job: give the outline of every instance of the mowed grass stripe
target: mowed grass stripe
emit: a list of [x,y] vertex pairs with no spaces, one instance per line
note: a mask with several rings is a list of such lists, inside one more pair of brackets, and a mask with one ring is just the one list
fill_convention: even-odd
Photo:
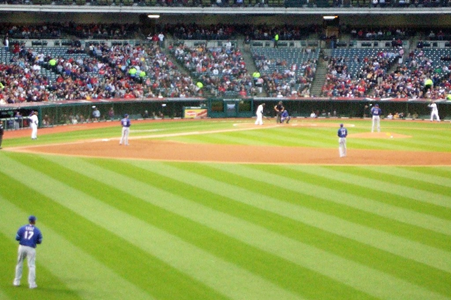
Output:
[[[187,187],[182,189],[174,188],[175,184],[159,174],[149,174],[150,172],[140,172],[134,169],[129,171],[133,176],[132,179],[127,171],[127,177],[112,171],[108,172],[102,169],[95,170],[93,166],[89,166],[79,160],[67,166],[78,172],[82,172],[86,175],[95,178],[101,174],[105,175],[103,182],[129,192],[134,196],[139,197],[148,202],[173,212],[253,246],[258,247],[249,251],[244,247],[239,245],[222,237],[218,240],[214,237],[209,238],[216,244],[219,249],[237,249],[235,255],[239,256],[238,264],[246,263],[250,266],[243,266],[256,273],[267,272],[263,275],[289,289],[292,289],[303,295],[307,295],[309,299],[328,299],[332,297],[328,291],[333,290],[338,292],[341,288],[345,294],[351,294],[353,298],[372,299],[366,295],[344,286],[320,275],[283,261],[282,259],[273,257],[264,253],[260,253],[259,248],[279,255],[278,247],[282,244],[293,249],[299,249],[295,242],[262,228],[235,217],[213,210],[207,203],[216,202],[223,207],[226,199],[219,198],[206,192],[202,193],[201,199],[207,199],[206,201],[196,200],[198,189]],[[147,190],[154,197],[143,197],[142,190]],[[318,282],[330,288],[318,291]],[[304,278],[303,283],[299,284],[299,277]],[[127,189],[130,185],[134,186],[133,190]],[[292,251],[287,251],[293,255],[298,255]],[[203,229],[203,236],[207,229]],[[270,243],[269,239],[276,240]],[[107,166],[104,162],[101,166]],[[203,239],[207,239],[206,235]]]
[[[1,222],[0,223],[0,249],[2,254],[0,278],[0,299],[5,300],[22,300],[35,298],[39,299],[58,300],[62,299],[75,300],[83,299],[74,291],[70,291],[58,277],[49,272],[47,266],[43,265],[40,256],[41,249],[38,247],[38,258],[36,263],[37,269],[36,271],[39,288],[35,290],[30,290],[28,283],[28,268],[26,260],[24,263],[22,280],[20,288],[13,286],[12,282],[14,277],[17,258],[18,242],[14,239],[17,229],[22,225],[26,224],[28,215],[26,211],[22,211],[18,214],[8,210],[7,201],[0,194],[0,204],[2,208],[0,215]],[[10,228],[17,226],[14,230]],[[10,233],[6,231],[12,230]]]
[[[377,224],[372,228],[354,223],[345,220],[345,216],[341,219],[306,207],[290,203],[279,202],[275,201],[271,198],[263,196],[259,199],[253,201],[248,199],[253,199],[252,195],[246,195],[243,201],[251,201],[252,205],[277,213],[322,229],[360,242],[402,257],[416,261],[447,272],[451,272],[451,257],[448,252],[407,239],[396,235],[392,233],[385,232],[377,229]],[[333,202],[335,198],[342,199],[342,204],[346,205],[349,196],[345,194],[316,185],[306,183],[303,181],[280,175],[274,170],[278,167],[270,168],[275,172],[266,172],[263,167],[256,170],[251,170],[259,166],[228,165],[225,164],[221,165],[213,165],[212,167],[240,176],[260,182],[274,185],[273,189],[287,190],[292,190],[302,195],[315,197]],[[280,167],[280,173],[285,174],[283,167]],[[229,176],[223,175],[224,179]],[[239,189],[235,187],[235,191]]]
[[[76,294],[83,299],[127,299],[131,295],[138,299],[153,299],[149,294],[144,292],[104,266],[95,258],[85,252],[50,227],[46,225],[46,216],[43,212],[39,217],[39,227],[43,233],[44,239],[42,245],[38,247],[37,258],[38,265],[37,274],[38,289],[42,289],[43,292],[52,287],[61,289],[61,286],[54,287],[56,281],[47,286],[43,284],[47,281],[39,276],[45,276],[44,272],[40,274],[40,267],[49,271],[62,282],[69,290],[63,292],[70,297]],[[25,218],[30,214],[22,209],[18,208],[8,201],[3,198],[1,198],[2,209],[6,212],[0,226],[2,232],[7,233],[13,230],[12,226],[17,227],[17,223],[18,217]],[[35,179],[31,173],[30,178]],[[26,281],[26,277],[21,280]]]
[[[181,299],[197,299],[201,296],[205,299],[222,299],[222,297],[213,290],[194,280],[166,264],[151,256],[146,251],[127,242],[120,236],[94,225],[77,214],[56,203],[52,203],[51,210],[45,212],[47,222],[51,223],[52,227],[66,235],[69,241],[80,246],[84,251],[127,280],[159,298],[170,294]],[[100,191],[102,193],[109,193],[100,183],[96,182],[95,186],[85,183],[86,188]],[[68,181],[74,181],[73,174],[65,174],[59,171],[57,176],[63,177]],[[57,169],[51,168],[49,163],[37,158],[39,164],[43,164],[53,172]],[[135,230],[132,224],[124,224],[124,230]],[[31,189],[23,192],[29,194],[35,193]],[[115,249],[111,251],[105,256],[105,249]],[[52,201],[42,195],[40,199]],[[28,161],[30,166],[34,166],[33,162]],[[84,181],[77,175],[77,180]],[[119,201],[126,198],[120,196]],[[88,237],[85,232],[89,232]],[[202,296],[206,294],[210,297]],[[21,204],[27,207],[25,203]]]
[[450,167],[442,166],[444,167],[436,166],[432,167],[434,168],[422,167],[412,167],[414,166],[410,167],[408,169],[416,172],[420,172],[424,176],[430,177],[431,175],[432,177],[437,176],[445,178],[450,178],[451,176],[451,169]]
[[[46,208],[46,210],[41,212],[35,210],[35,214],[41,215],[48,225],[52,227],[59,234],[65,236],[68,241],[78,246],[86,253],[95,258],[106,267],[124,278],[124,280],[128,280],[132,278],[135,285],[141,285],[143,289],[151,290],[160,297],[177,290],[171,285],[165,282],[172,279],[171,277],[158,275],[155,270],[162,270],[166,271],[170,268],[165,264],[160,264],[142,251],[127,243],[122,239],[116,235],[94,225],[77,214],[54,202],[49,198],[42,194],[38,194],[33,190],[19,183],[20,189],[14,189],[11,191],[18,191],[27,195],[35,195],[39,201],[38,203],[32,199],[25,199],[17,204],[25,208],[30,208],[35,207],[39,209]],[[195,284],[191,283],[185,285],[181,281],[178,287],[181,294],[189,294],[189,288]],[[120,264],[116,263],[122,259],[118,255],[129,258]],[[147,278],[150,276],[157,278],[150,282]],[[105,249],[116,249],[113,251],[109,251],[105,256]],[[10,198],[15,199],[20,198],[16,195],[11,195]],[[13,179],[9,180],[10,185],[14,183]],[[29,165],[33,167],[33,162],[29,161]],[[43,165],[43,159],[38,162]],[[39,185],[39,180],[34,182]],[[70,198],[65,194],[64,198]],[[67,180],[71,180],[70,175]],[[129,276],[134,273],[134,277]],[[147,297],[151,298],[150,293]]]
[[[127,243],[121,236],[102,228],[90,228],[89,221],[84,220],[77,215],[73,216],[62,207],[58,210],[45,214],[51,216],[55,216],[54,221],[62,224],[53,225],[67,235],[75,243],[79,243],[84,250],[112,269],[121,276],[160,298],[170,294],[179,299],[220,299],[224,298],[213,290],[194,280],[166,264],[158,261],[148,254],[146,250]],[[66,199],[76,206],[75,202],[82,198],[93,198],[79,193],[78,197],[72,195],[68,186],[65,195]],[[42,159],[36,157],[35,161],[29,159],[28,164],[35,167],[34,162],[42,165],[53,173],[57,169],[51,168],[50,164]],[[73,181],[71,174],[65,174],[59,170],[57,176],[63,177],[68,181]],[[122,224],[123,230],[136,231],[132,223]],[[51,186],[47,186],[48,190],[56,190],[60,192],[60,187],[55,183]],[[104,193],[108,193],[98,182],[94,188]],[[81,210],[85,215],[91,204],[88,199],[85,207],[86,211]],[[93,216],[103,210],[92,210]],[[54,203],[51,208],[56,210],[59,205]],[[70,224],[70,228],[64,228],[64,224]],[[90,238],[87,242],[81,243],[85,238]],[[89,183],[84,183],[87,188],[91,187]],[[111,249],[106,256],[105,249]],[[65,200],[61,200],[62,205],[66,205]],[[117,219],[109,221],[118,223]],[[86,232],[89,232],[89,237],[86,237]],[[47,178],[46,183],[52,181]],[[78,181],[83,179],[77,176]],[[45,179],[45,174],[40,175]],[[150,294],[146,297],[151,298]]]
[[[199,200],[204,205],[238,217],[283,235],[336,254],[346,258],[403,278],[410,271],[409,280],[416,284],[448,294],[449,288],[447,278],[451,280],[450,274],[430,268],[421,263],[417,263],[405,258],[390,254],[386,252],[336,235],[311,226],[305,226],[300,223],[292,221],[269,212],[265,212],[259,209],[248,209],[232,203],[222,204],[229,199],[224,196],[224,200],[219,200],[217,205],[212,204],[215,199],[211,196],[205,201]],[[269,186],[266,182],[261,183],[255,180],[247,179],[236,174],[230,176],[214,168],[198,165],[189,169],[189,172],[221,181],[230,178],[236,188],[242,187],[258,193],[264,192],[266,196],[286,201],[285,197],[299,198],[299,196],[282,188]],[[422,275],[425,271],[436,280],[425,282]],[[220,186],[212,185],[213,190],[224,190]],[[193,178],[197,182],[204,182],[205,178]],[[180,166],[183,171],[186,164],[171,164]],[[173,172],[179,176],[184,174],[177,170]],[[400,264],[403,268],[392,268],[396,264]],[[314,215],[310,218],[318,220],[318,215]],[[228,209],[233,206],[237,206],[236,210]],[[347,208],[346,210],[347,215],[352,214]],[[310,216],[310,211],[306,211],[305,215]],[[312,199],[315,203],[318,199]],[[300,219],[304,219],[302,213]],[[333,240],[333,246],[329,242]],[[248,199],[252,197],[242,197]],[[248,200],[243,200],[246,204]],[[295,210],[294,214],[299,213]]]
[[[218,236],[218,232],[214,232],[205,227],[193,222],[189,222],[175,215],[171,211],[165,212],[159,212],[155,206],[145,205],[140,200],[130,196],[129,194],[119,190],[114,187],[114,183],[112,183],[110,188],[103,188],[101,194],[107,191],[118,199],[127,199],[127,207],[114,203],[114,200],[108,200],[104,199],[105,202],[110,203],[118,209],[126,213],[134,213],[128,207],[138,210],[134,215],[143,220],[152,220],[154,226],[161,227],[161,229],[178,236],[200,248],[204,249],[211,252],[217,256],[227,259],[243,268],[242,262],[243,258],[248,257],[247,262],[253,262],[259,255],[258,250],[243,246],[233,240],[229,240],[225,237]],[[91,184],[94,186],[104,185],[103,181],[97,181],[94,177],[84,181],[83,176],[78,175],[78,182],[72,186],[81,191],[87,186]],[[280,267],[285,265],[285,269],[290,270],[294,269],[296,266],[285,263],[277,257],[276,260],[272,265],[276,264]],[[236,248],[241,250],[233,253],[235,261],[229,257],[230,253],[221,253],[224,252],[229,252],[222,249]],[[150,182],[154,184],[158,178],[153,178],[148,174],[137,174],[137,178],[148,177]],[[295,279],[291,276],[288,270],[283,273],[279,271],[279,275]],[[270,260],[269,255],[262,253],[260,257],[268,261]],[[100,193],[91,192],[92,196],[97,198],[101,198]],[[298,282],[296,279],[292,284],[293,287],[298,288]],[[68,173],[78,168],[71,167],[66,169]],[[172,186],[169,182],[162,183],[168,187]],[[250,269],[249,271],[259,274],[256,270]],[[204,237],[200,240],[198,232]],[[270,270],[272,271],[267,273],[273,274],[275,270]],[[136,170],[131,170],[132,173],[137,173]],[[155,195],[154,191],[149,194]],[[124,202],[123,200],[119,200],[118,202]],[[152,212],[150,213],[142,213],[140,212]],[[102,179],[106,176],[100,176]],[[251,253],[247,256],[245,253]],[[206,245],[204,241],[208,242]]]
[[259,138],[264,140],[268,139],[274,142],[275,145],[284,146],[287,140],[290,145],[302,147],[311,147],[328,148],[332,146],[334,139],[334,135],[330,135],[331,128],[300,127],[292,126],[291,128],[279,127],[272,130],[267,130],[266,134],[259,137]]
[[[429,183],[433,185],[433,186],[437,185],[445,187],[451,189],[451,177],[450,179],[451,172],[444,173],[440,172],[435,168],[421,167],[421,169],[416,169],[413,167],[405,168],[407,167],[395,167],[387,168],[383,167],[377,169],[377,172],[385,174],[390,175],[390,176],[394,174],[405,179],[415,181],[420,180],[424,183]],[[433,172],[425,172],[429,170]],[[447,170],[450,171],[451,169]],[[374,169],[371,170],[374,171]]]
[[[43,174],[39,174],[47,184],[37,188],[43,193],[47,193],[55,202],[62,190],[66,190],[67,198],[62,204],[96,224],[101,228],[106,229],[123,238],[137,247],[166,262],[176,269],[187,274],[227,296],[233,299],[299,299],[300,297],[280,288],[265,280],[232,264],[187,243],[180,239],[133,216],[101,202],[92,196],[68,187]],[[172,294],[175,299],[219,299],[223,297],[218,293],[204,290],[204,296],[196,296],[187,297],[182,294]],[[152,218],[152,212],[144,212],[148,218]],[[143,239],[143,232],[151,238]],[[30,173],[35,172],[28,168]],[[135,209],[140,211],[140,206]]]
[[[331,179],[342,181],[339,176],[345,173],[348,182],[356,183],[359,186],[366,188],[374,194],[391,194],[400,197],[400,199],[406,199],[406,198],[430,205],[431,208],[434,207],[447,210],[451,208],[451,189],[448,187],[436,187],[439,193],[437,193],[431,188],[427,188],[423,189],[409,186],[409,181],[407,181],[402,185],[396,184],[396,174],[389,176],[382,176],[377,173],[377,168],[373,171],[373,167],[356,167],[354,168],[342,168],[340,172],[334,173],[333,168],[328,168],[329,172],[323,175]],[[411,209],[415,209],[414,202],[409,202],[408,205]],[[298,169],[295,165],[291,167]]]
[[[451,199],[451,182],[450,178],[438,178],[438,176],[431,177],[422,175],[417,173],[415,178],[412,174],[404,176],[400,170],[395,170],[391,168],[383,167],[375,169],[368,167],[360,167],[366,173],[370,170],[369,178],[373,178],[377,180],[381,179],[381,181],[391,183],[398,185],[398,183],[402,185],[404,189],[413,190],[413,192],[420,191],[424,191],[433,193],[435,198],[439,198],[444,197],[443,202],[447,203],[447,199]],[[447,211],[449,220],[451,220],[451,209],[444,209],[440,205],[440,211]]]
[[[417,226],[440,233],[451,236],[450,215],[450,209],[437,205],[422,202],[408,197],[411,193],[407,195],[403,195],[397,192],[398,186],[389,181],[395,191],[384,188],[382,183],[376,175],[376,182],[354,174],[362,174],[361,167],[324,167],[320,166],[315,168],[308,167],[287,166],[282,169],[276,168],[282,175],[288,167],[288,169],[303,174],[304,180],[310,183],[327,189],[336,191],[337,195],[341,197],[347,196],[346,200],[335,200],[354,207],[375,214],[391,218],[398,221]],[[364,175],[367,176],[373,172],[372,168],[368,168]],[[399,181],[399,189],[407,190],[405,189]],[[389,169],[392,167],[384,167]]]
[[[382,272],[367,267],[359,263],[357,263],[303,243],[295,243],[298,248],[299,254],[293,255],[294,248],[287,247],[281,249],[280,245],[267,251],[273,251],[279,255],[292,260],[302,266],[329,277],[344,283],[373,296],[385,298],[390,294],[391,299],[405,299],[408,293],[408,298],[411,299],[416,297],[420,298],[429,296],[433,294],[439,298],[442,298],[442,296],[424,288]],[[160,171],[162,167],[154,168],[154,172],[158,172],[161,176],[168,176],[174,179],[191,184],[193,187],[202,189],[212,193],[220,194],[224,197],[229,197],[238,202],[250,203],[254,206],[259,207],[266,205],[266,210],[271,211],[281,203],[261,194],[256,194],[209,178],[176,168],[165,167],[167,170],[163,173]],[[143,168],[152,168],[149,166],[133,162],[132,163]],[[361,279],[363,275],[366,278],[372,278],[364,284]],[[417,290],[421,295],[414,293],[411,295],[412,290]],[[222,176],[222,180],[226,180],[231,177]],[[383,290],[379,289],[381,285],[385,286]],[[291,210],[292,206],[287,209]],[[395,281],[396,285],[392,285]]]
[[[361,167],[317,167],[317,168],[290,166],[289,169],[304,174],[308,174],[306,180],[314,184],[321,182],[322,187],[344,192],[359,197],[355,203],[360,205],[355,207],[370,212],[392,218],[399,221],[418,226],[451,236],[450,215],[450,209],[437,204],[447,203],[445,202],[430,201],[422,202],[423,198],[418,197],[417,194],[426,193],[431,197],[438,198],[448,196],[438,195],[433,195],[426,187],[426,190],[419,190],[412,187],[413,192],[409,192],[409,188],[403,186],[403,183],[393,184],[394,180],[386,178],[382,182],[380,175],[378,177],[377,172],[381,167],[374,169],[369,167],[363,172]],[[350,199],[355,198],[348,198],[348,205],[355,205]],[[390,167],[383,167],[393,172],[396,172]],[[406,191],[406,194],[401,194],[398,190]],[[377,179],[367,179],[366,176],[375,178]],[[408,185],[409,180],[404,181]],[[447,188],[440,187],[446,191]],[[413,196],[415,199],[408,198]],[[365,174],[360,176],[357,174]]]
[[[279,127],[265,130],[262,134],[252,136],[252,132],[243,132],[241,134],[250,139],[256,139],[262,141],[270,141],[272,145],[279,146],[286,146],[311,147],[313,146],[323,148],[328,148],[335,144],[335,140],[333,135],[330,135],[330,129],[326,130],[322,128],[302,128],[289,125],[280,125]],[[314,142],[314,145],[310,144]]]

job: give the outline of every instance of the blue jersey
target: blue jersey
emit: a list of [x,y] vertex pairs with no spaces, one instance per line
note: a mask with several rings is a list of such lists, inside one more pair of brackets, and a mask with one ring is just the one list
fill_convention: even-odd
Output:
[[287,118],[289,116],[287,111],[285,110],[282,114],[282,118]]
[[338,129],[338,137],[342,138],[346,138],[348,133],[347,129],[344,127],[342,127]]
[[19,229],[16,235],[16,240],[19,241],[19,244],[25,246],[36,248],[36,245],[42,243],[42,235],[39,229],[33,225],[29,224],[30,225],[25,225],[20,228]]
[[380,116],[382,113],[381,109],[378,107],[372,107],[371,110],[371,115],[374,116]]
[[121,121],[122,126],[125,127],[130,127],[131,125],[131,123],[129,119],[127,118],[123,118]]

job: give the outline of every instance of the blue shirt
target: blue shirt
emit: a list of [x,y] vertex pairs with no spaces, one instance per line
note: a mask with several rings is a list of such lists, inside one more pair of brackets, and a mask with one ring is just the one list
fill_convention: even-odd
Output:
[[287,118],[289,116],[287,111],[286,110],[282,113],[282,117],[284,118]]
[[122,126],[125,127],[130,127],[131,125],[131,123],[129,119],[127,118],[123,118],[121,121]]
[[381,114],[382,113],[380,108],[378,107],[372,107],[371,110],[371,115],[374,116],[380,116]]
[[338,137],[342,138],[346,138],[348,133],[346,128],[344,127],[342,127],[338,129]]
[[33,225],[30,224],[20,227],[16,235],[16,240],[19,241],[19,244],[24,246],[28,246],[36,249],[36,245],[42,243],[42,235],[39,229]]

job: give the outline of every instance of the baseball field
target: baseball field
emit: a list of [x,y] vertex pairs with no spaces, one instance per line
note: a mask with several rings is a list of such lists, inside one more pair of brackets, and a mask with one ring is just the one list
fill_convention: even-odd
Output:
[[[451,126],[449,122],[433,123],[426,121],[382,121],[382,133],[370,133],[371,121],[359,119],[296,119],[288,124],[276,125],[274,119],[265,121],[263,126],[255,126],[252,119],[214,119],[210,120],[168,120],[132,121],[129,146],[119,146],[120,125],[117,121],[40,129],[36,141],[31,140],[27,129],[5,133],[0,158],[0,299],[90,299],[243,299],[248,300],[309,299],[377,299],[422,300],[451,299]],[[37,224],[44,236],[43,244],[37,247],[37,289],[28,289],[26,264],[20,288],[12,285],[17,252],[16,232],[32,213],[37,216]],[[337,132],[340,122],[349,130],[347,157],[339,158]]]

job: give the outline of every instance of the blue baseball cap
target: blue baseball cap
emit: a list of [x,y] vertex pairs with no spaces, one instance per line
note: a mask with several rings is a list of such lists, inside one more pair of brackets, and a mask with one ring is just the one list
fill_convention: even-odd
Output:
[[380,105],[376,104],[374,105],[377,107]]
[[32,216],[29,216],[28,220],[31,222],[37,221],[35,220],[37,219],[34,215],[30,215]]
[[342,124],[341,122],[340,127],[343,127],[343,123]]
[[128,117],[130,115],[126,114],[125,113],[124,117]]

